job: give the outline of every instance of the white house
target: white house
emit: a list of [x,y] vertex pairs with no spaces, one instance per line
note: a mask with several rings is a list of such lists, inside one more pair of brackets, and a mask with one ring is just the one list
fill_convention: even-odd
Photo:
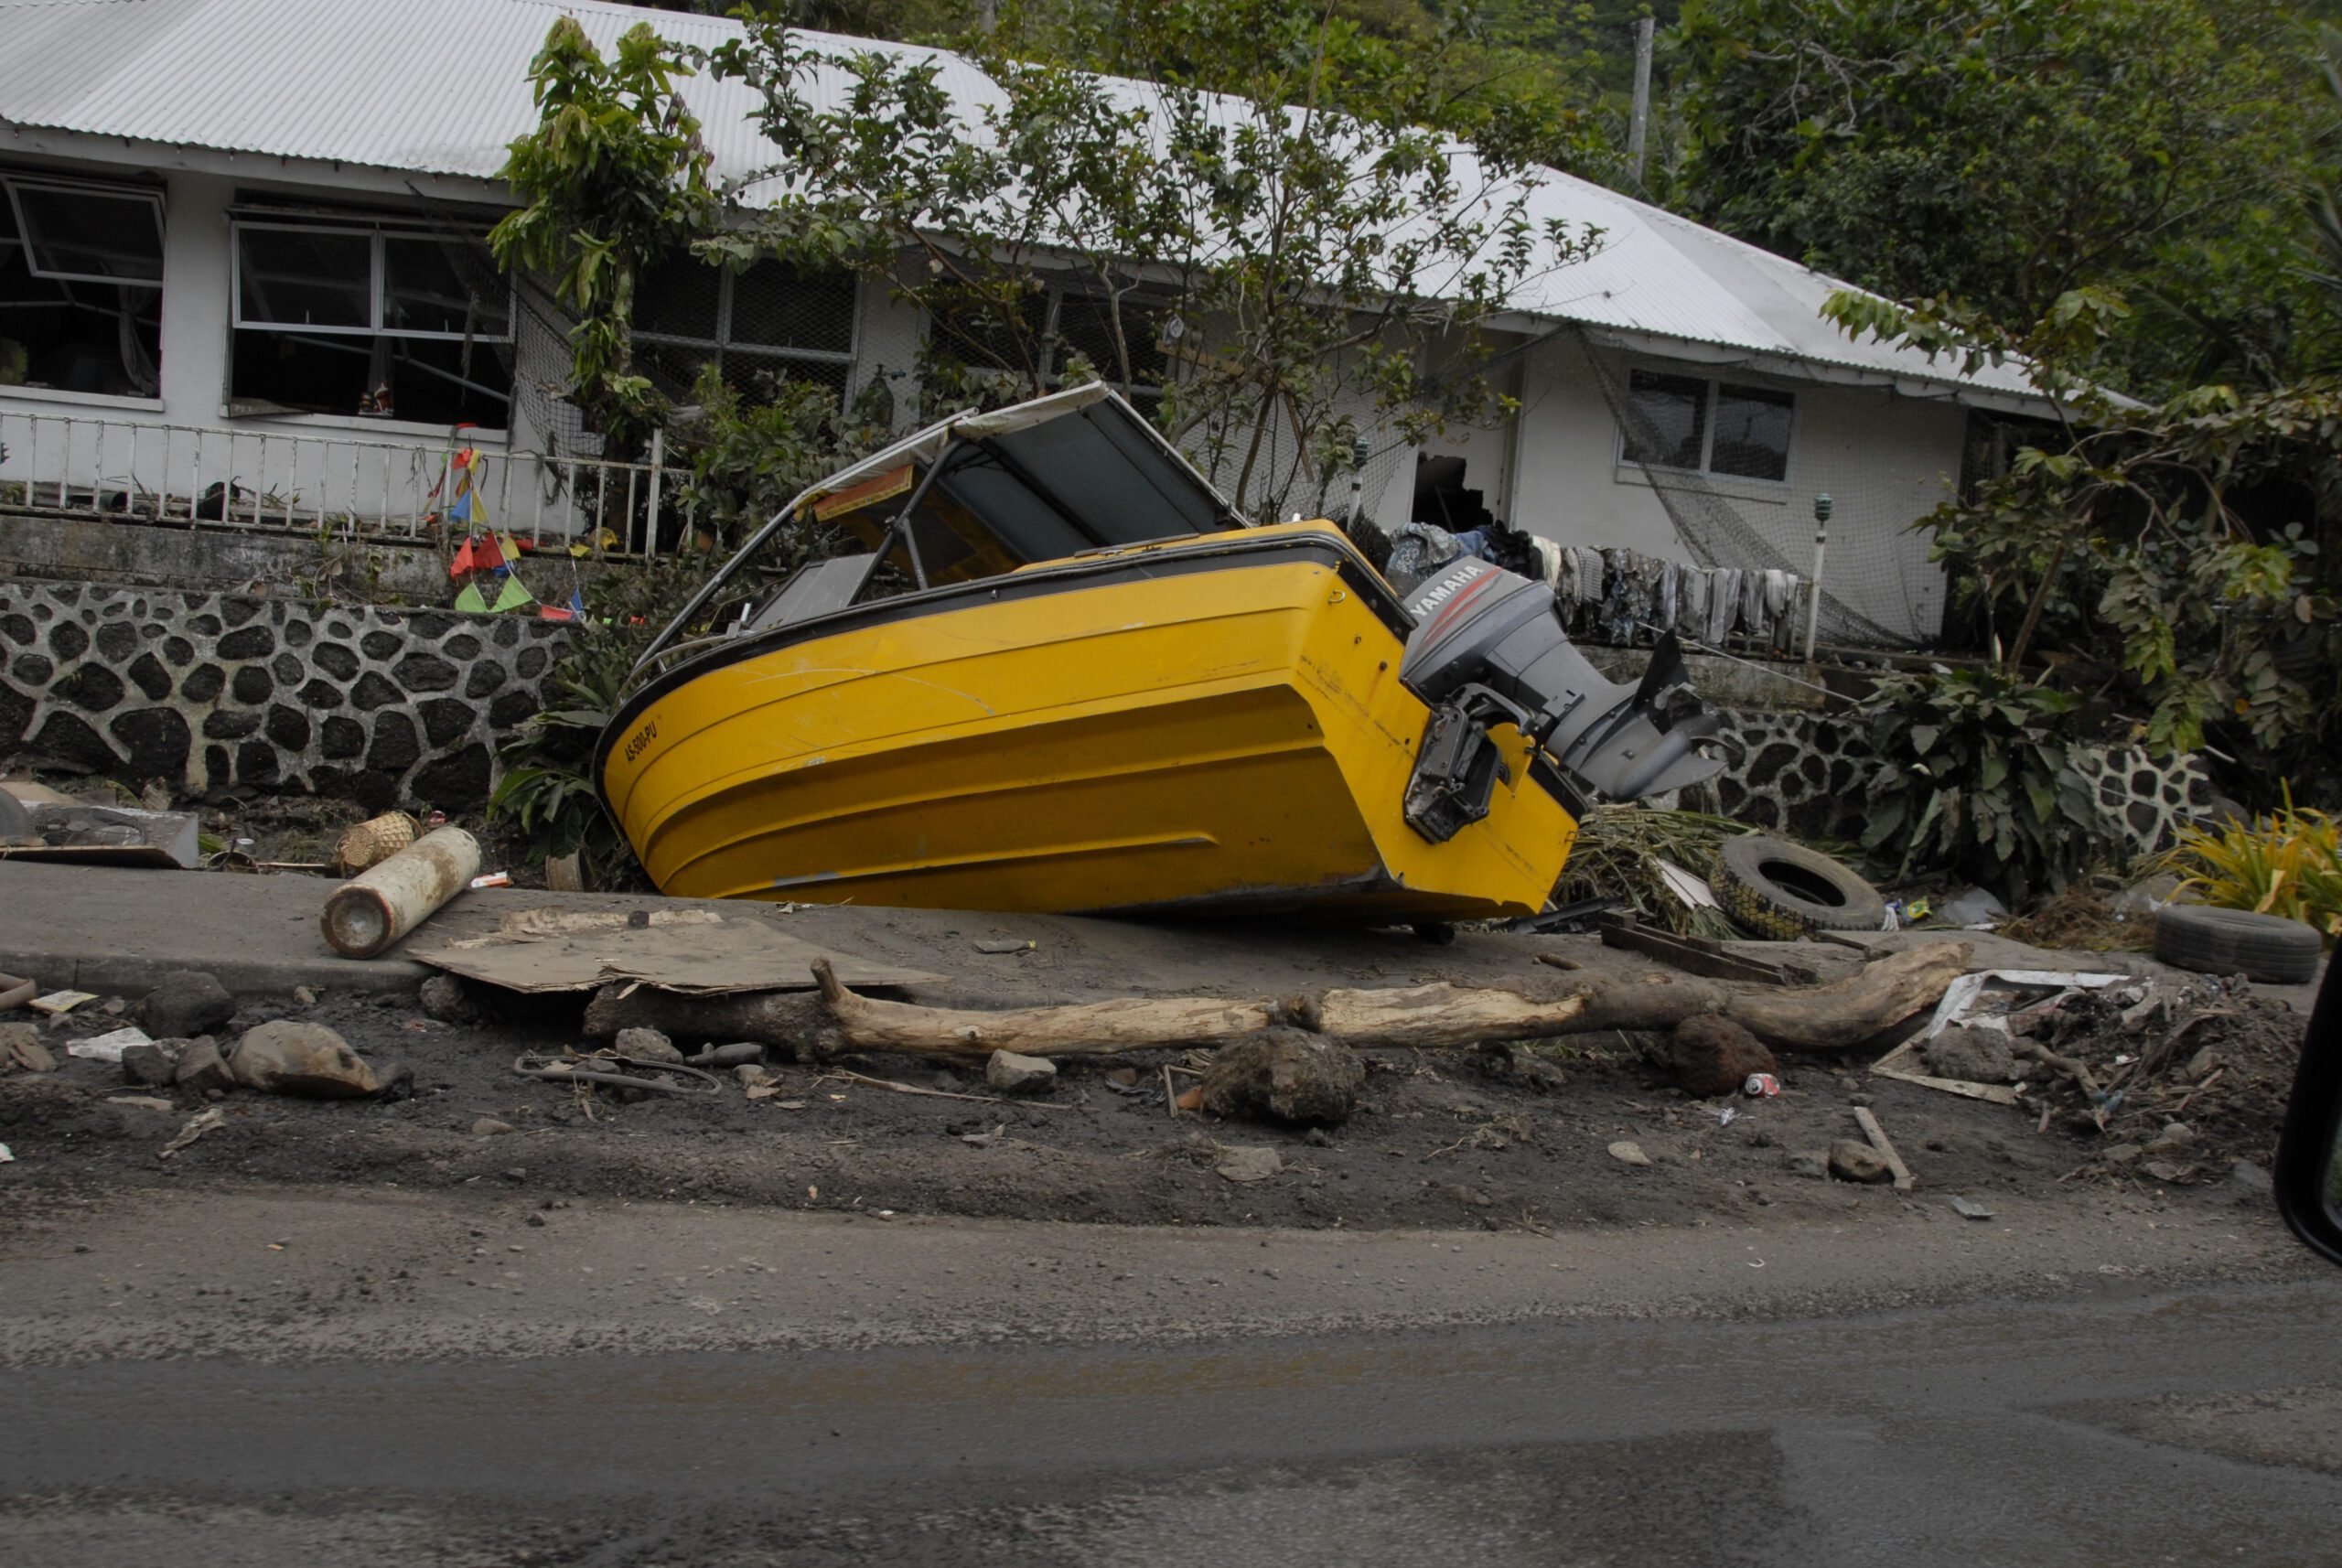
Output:
[[[556,328],[498,277],[478,239],[511,198],[495,177],[509,142],[535,124],[527,67],[555,17],[573,14],[605,49],[639,20],[680,41],[712,46],[736,30],[727,21],[578,0],[9,0],[0,19],[0,507],[123,518],[191,515],[240,528],[410,532],[450,495],[449,453],[467,446],[486,455],[480,499],[498,523],[543,532],[647,517],[666,478],[648,465],[601,465],[557,394],[567,360]],[[1505,318],[1499,382],[1520,400],[1520,418],[1374,464],[1367,502],[1386,524],[1468,503],[1557,542],[1730,565],[1810,562],[1815,495],[1835,496],[1829,590],[1898,640],[1924,642],[1939,626],[1945,586],[1908,524],[1939,501],[1961,470],[1970,412],[2041,413],[2014,371],[1962,377],[1911,353],[1847,340],[1816,314],[1833,281],[1594,185],[1555,174],[1531,196],[1535,213],[1603,231],[1597,254],[1533,279]],[[769,264],[736,277],[683,263],[646,287],[636,326],[647,360],[679,381],[709,358],[731,375],[781,366],[855,394],[886,367],[909,367],[925,327],[915,311],[847,278],[803,278]],[[722,177],[768,163],[744,88],[696,77],[684,85]],[[978,95],[990,86],[966,61],[942,56],[947,88]]]

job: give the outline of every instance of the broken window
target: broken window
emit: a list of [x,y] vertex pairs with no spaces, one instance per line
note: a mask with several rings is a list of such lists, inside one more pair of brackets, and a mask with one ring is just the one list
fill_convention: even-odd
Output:
[[702,368],[712,363],[728,386],[752,402],[768,396],[771,384],[779,380],[811,381],[844,394],[855,347],[856,285],[850,273],[800,270],[776,261],[761,261],[737,274],[683,257],[648,269],[637,285],[634,317],[636,355],[639,367],[671,396],[686,398]]
[[429,424],[507,427],[511,387],[508,356],[498,348],[512,339],[510,291],[479,236],[400,231],[364,224],[239,221],[235,224],[234,338],[229,396],[233,413],[287,411],[387,416]]
[[1764,388],[1637,369],[1630,373],[1629,405],[1622,416],[1621,452],[1624,462],[1727,477],[1778,482],[1786,480],[1795,403],[1793,394]]
[[0,385],[25,385],[97,394],[153,398],[159,395],[162,242],[160,195],[154,191],[8,175],[0,180]]

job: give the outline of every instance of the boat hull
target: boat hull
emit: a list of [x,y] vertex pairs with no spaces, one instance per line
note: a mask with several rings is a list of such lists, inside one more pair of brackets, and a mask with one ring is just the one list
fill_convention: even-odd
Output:
[[704,656],[646,688],[612,724],[599,764],[606,800],[657,886],[676,896],[1041,911],[1306,911],[1368,918],[1456,918],[1527,913],[1541,908],[1565,859],[1575,824],[1509,728],[1497,733],[1509,767],[1487,819],[1434,845],[1405,826],[1400,804],[1429,711],[1397,678],[1402,642],[1339,536],[1305,528],[1244,546],[1174,546],[1048,574],[1048,583],[987,585],[888,602]]

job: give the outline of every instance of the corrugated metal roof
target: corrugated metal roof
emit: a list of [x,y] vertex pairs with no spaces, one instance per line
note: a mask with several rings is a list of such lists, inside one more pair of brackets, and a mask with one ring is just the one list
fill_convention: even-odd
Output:
[[[493,179],[510,144],[535,124],[527,69],[556,16],[572,14],[605,51],[637,21],[678,42],[713,47],[740,31],[730,20],[575,0],[0,0],[0,123],[138,141],[335,162],[407,172]],[[1551,173],[1529,199],[1533,217],[1602,230],[1601,248],[1589,259],[1535,275],[1513,300],[1515,308],[1538,317],[2031,399],[2015,367],[1987,368],[1966,379],[1912,352],[1849,341],[1817,313],[1837,281],[1584,180]],[[744,86],[693,77],[682,86],[722,177],[740,179],[769,166],[772,152],[753,122],[754,97]],[[962,58],[910,46],[837,38],[830,42],[943,61],[942,85],[963,105],[998,98],[996,87]],[[1127,102],[1146,102],[1150,89],[1132,82]]]

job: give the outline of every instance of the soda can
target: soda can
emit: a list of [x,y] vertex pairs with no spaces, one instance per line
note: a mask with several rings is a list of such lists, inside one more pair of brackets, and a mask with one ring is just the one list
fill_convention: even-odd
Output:
[[1780,1091],[1780,1083],[1774,1074],[1760,1072],[1749,1075],[1743,1085],[1744,1093],[1749,1097],[1767,1098],[1777,1096]]

